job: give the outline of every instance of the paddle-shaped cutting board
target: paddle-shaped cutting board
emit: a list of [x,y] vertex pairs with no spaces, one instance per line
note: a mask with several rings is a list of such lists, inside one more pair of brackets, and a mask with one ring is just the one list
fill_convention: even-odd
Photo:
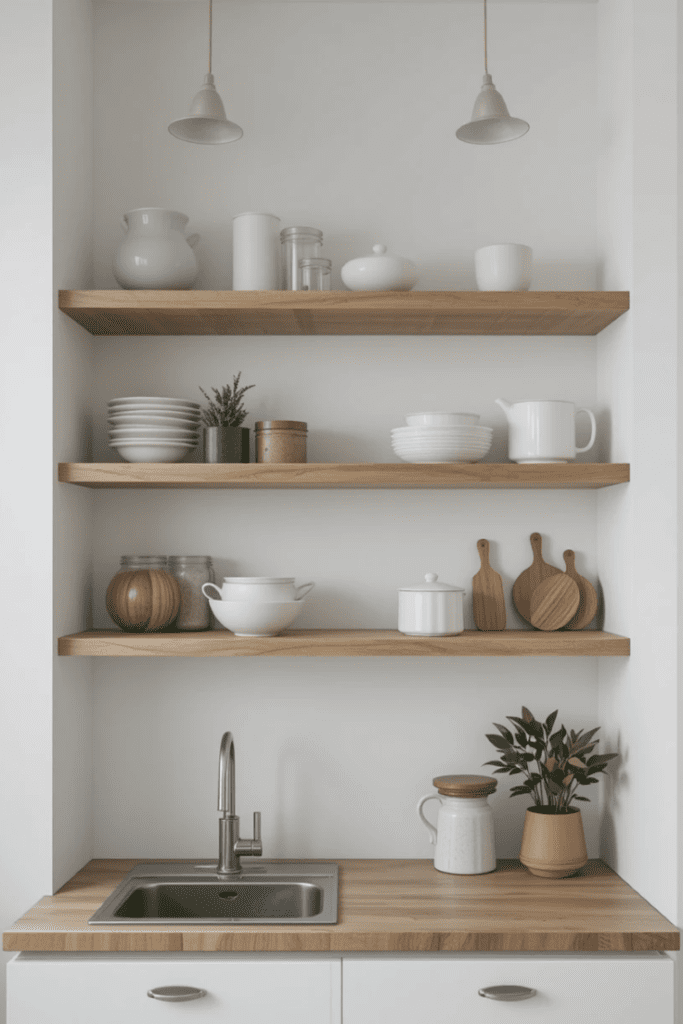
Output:
[[477,543],[477,547],[481,561],[481,568],[472,579],[473,610],[475,623],[478,629],[483,631],[490,630],[504,630],[506,625],[506,617],[504,593],[501,576],[491,568],[489,560],[489,541],[481,538]]
[[531,597],[534,590],[543,580],[556,574],[562,574],[560,570],[544,561],[542,555],[542,539],[540,534],[536,532],[531,534],[530,541],[534,556],[531,566],[522,572],[513,585],[512,595],[514,604],[519,614],[525,621],[530,622],[531,610]]
[[595,589],[589,581],[578,573],[575,568],[575,554],[573,550],[569,549],[562,553],[566,564],[566,572],[578,585],[580,596],[580,601],[577,612],[567,624],[565,628],[569,630],[577,630],[585,628],[594,617],[598,609],[598,598]]
[[530,623],[539,630],[550,631],[557,630],[567,625],[577,611],[580,601],[580,594],[578,586],[571,576],[565,573],[559,572],[541,581],[533,591],[530,604]]

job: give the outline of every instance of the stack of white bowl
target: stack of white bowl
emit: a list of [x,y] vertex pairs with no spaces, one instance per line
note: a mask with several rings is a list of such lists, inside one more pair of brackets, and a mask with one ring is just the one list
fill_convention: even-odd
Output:
[[[296,586],[293,577],[225,577],[221,588],[211,582],[202,584],[202,592],[208,600],[214,616],[220,623],[237,636],[252,637],[264,637],[275,636],[290,625],[303,609],[305,596],[314,586],[313,582]],[[219,597],[211,597],[209,591],[215,592]]]
[[404,461],[412,463],[474,463],[481,460],[488,452],[491,446],[493,433],[492,428],[478,425],[479,415],[467,413],[424,412],[406,415],[407,426],[392,429],[392,447],[395,454]]
[[164,397],[135,396],[112,399],[108,404],[109,445],[117,450],[126,462],[179,462],[198,444],[200,416],[200,407],[198,403],[187,400]]

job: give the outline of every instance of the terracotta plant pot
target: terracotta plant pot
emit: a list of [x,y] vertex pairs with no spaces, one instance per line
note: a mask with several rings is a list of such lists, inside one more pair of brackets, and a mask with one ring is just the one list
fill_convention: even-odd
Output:
[[547,878],[562,878],[572,875],[587,863],[587,852],[581,814],[577,807],[559,815],[546,807],[527,808],[520,854],[520,860],[532,874]]

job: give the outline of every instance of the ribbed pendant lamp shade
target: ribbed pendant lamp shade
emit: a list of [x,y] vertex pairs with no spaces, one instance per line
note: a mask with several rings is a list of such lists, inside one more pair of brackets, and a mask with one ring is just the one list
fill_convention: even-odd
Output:
[[170,133],[183,141],[201,144],[221,144],[238,140],[243,134],[241,127],[227,119],[221,98],[215,88],[212,70],[212,4],[213,0],[209,0],[209,69],[201,88],[194,98],[188,116],[172,122],[169,126]]
[[529,124],[521,119],[511,117],[504,100],[493,84],[492,78],[488,72],[487,49],[487,15],[486,0],[484,0],[484,38],[485,72],[480,93],[475,101],[471,121],[456,130],[456,136],[459,140],[469,143],[487,145],[510,141],[520,137],[529,132]]

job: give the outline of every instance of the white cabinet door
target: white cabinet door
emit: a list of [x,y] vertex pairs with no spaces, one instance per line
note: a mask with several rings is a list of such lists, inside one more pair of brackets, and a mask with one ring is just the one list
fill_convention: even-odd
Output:
[[[8,964],[8,1024],[220,1024],[340,1024],[340,959],[322,959],[208,957],[187,955],[154,957],[39,955],[22,955],[16,957]],[[169,985],[204,991],[205,995],[182,1002],[148,997],[148,990],[162,990]]]
[[[673,961],[659,954],[630,955],[521,957],[486,954],[419,958],[362,958],[343,961],[343,1024],[550,1024],[673,1024]],[[478,995],[480,989],[494,986],[518,986],[536,990],[535,996],[520,1001],[499,1001]]]

